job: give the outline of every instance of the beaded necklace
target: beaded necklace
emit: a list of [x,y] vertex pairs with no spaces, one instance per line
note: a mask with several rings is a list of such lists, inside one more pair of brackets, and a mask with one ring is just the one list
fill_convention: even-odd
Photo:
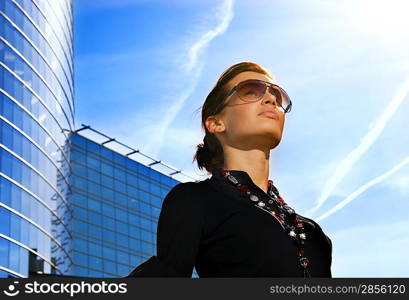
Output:
[[[303,271],[304,278],[307,277],[311,277],[310,273],[308,269],[309,261],[304,253],[304,246],[306,238],[306,235],[301,216],[298,215],[284,200],[280,195],[278,189],[273,184],[273,180],[268,180],[268,187],[267,194],[269,197],[268,204],[256,195],[245,185],[240,183],[227,169],[219,168],[220,173],[229,183],[234,185],[239,190],[241,194],[247,194],[251,202],[257,207],[265,211],[274,217],[288,234],[292,240],[296,242],[298,249],[298,259]],[[293,226],[288,223],[286,219],[291,217]]]

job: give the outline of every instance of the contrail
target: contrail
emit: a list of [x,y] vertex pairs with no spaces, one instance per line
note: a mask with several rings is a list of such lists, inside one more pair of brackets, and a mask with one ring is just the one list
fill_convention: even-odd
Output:
[[207,32],[194,44],[189,48],[188,53],[188,62],[185,67],[187,71],[192,71],[197,64],[198,57],[205,48],[215,37],[224,33],[227,29],[233,18],[233,4],[234,4],[233,0],[225,0],[218,9],[217,14],[221,21],[219,25],[215,28]]
[[188,73],[192,73],[190,76],[191,83],[187,84],[183,93],[184,94],[178,96],[176,101],[169,105],[168,109],[160,123],[155,128],[155,133],[152,137],[148,146],[149,150],[148,152],[152,154],[152,156],[157,157],[163,144],[165,134],[168,128],[171,124],[186,101],[191,95],[195,89],[203,69],[203,63],[198,63],[198,58],[201,53],[214,38],[224,33],[233,19],[233,8],[234,0],[224,0],[218,9],[216,14],[220,19],[220,23],[215,28],[208,31],[201,36],[199,40],[192,45],[187,51],[187,55],[188,57],[187,62],[183,67]]
[[385,173],[373,179],[364,185],[360,187],[343,200],[336,205],[332,208],[317,218],[316,217],[316,222],[319,222],[342,208],[347,204],[353,200],[365,191],[372,186],[381,182],[389,177],[406,165],[409,164],[409,156],[401,162]]
[[391,118],[401,104],[405,99],[409,91],[409,78],[408,78],[399,88],[384,112],[371,130],[361,139],[360,144],[347,155],[344,160],[339,163],[338,167],[335,171],[333,176],[329,178],[324,187],[319,199],[315,202],[315,206],[304,214],[311,216],[319,208],[323,205],[339,182],[343,179],[353,166],[359,159],[372,145],[380,135]]

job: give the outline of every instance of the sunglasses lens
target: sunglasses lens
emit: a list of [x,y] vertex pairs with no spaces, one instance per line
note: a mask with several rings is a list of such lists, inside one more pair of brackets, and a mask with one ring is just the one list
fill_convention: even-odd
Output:
[[278,104],[280,105],[283,110],[283,111],[287,113],[291,111],[291,101],[287,93],[281,88],[274,88],[279,96],[276,96],[278,100]]
[[[249,102],[254,102],[260,100],[264,96],[267,87],[265,83],[257,81],[248,81],[241,84],[237,87],[237,92],[239,97],[243,100]],[[291,108],[290,104],[290,100],[288,96],[284,90],[277,86],[269,86],[269,92],[274,95],[277,103],[277,106],[284,111],[289,112]]]
[[240,98],[245,101],[251,102],[259,100],[264,94],[265,93],[266,85],[260,82],[248,82],[239,86],[237,91]]
[[280,88],[272,86],[270,92],[274,95],[275,95],[277,101],[277,105],[284,111],[287,110],[288,107],[289,109],[290,101],[287,95],[284,90],[281,90]]

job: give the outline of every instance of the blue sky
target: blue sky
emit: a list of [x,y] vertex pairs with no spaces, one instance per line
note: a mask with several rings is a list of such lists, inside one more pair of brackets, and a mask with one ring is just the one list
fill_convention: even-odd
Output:
[[270,176],[286,200],[297,212],[318,221],[333,243],[333,277],[409,277],[409,137],[408,133],[409,99],[409,22],[405,14],[409,7],[405,0],[385,1],[354,0],[332,1],[256,1],[241,1],[175,0],[171,1],[125,0],[107,1],[75,0],[74,8],[76,125],[85,123],[124,143],[180,169],[198,179],[205,179],[207,175],[191,163],[196,145],[202,141],[204,132],[201,128],[199,108],[220,74],[229,66],[241,61],[253,61],[267,68],[293,100],[293,109],[287,117],[282,142],[271,154]]

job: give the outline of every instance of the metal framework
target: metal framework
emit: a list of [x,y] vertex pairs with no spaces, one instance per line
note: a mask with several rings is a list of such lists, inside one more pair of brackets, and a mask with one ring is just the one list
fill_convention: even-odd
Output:
[[[135,149],[129,146],[118,141],[114,138],[110,137],[107,135],[99,131],[92,128],[88,125],[81,124],[82,128],[75,130],[74,133],[78,133],[84,130],[90,130],[100,135],[107,139],[107,140],[101,143],[94,140],[93,141],[103,146],[104,146],[108,143],[114,142],[126,148],[132,150],[128,153],[124,154],[110,148],[107,149],[114,151],[120,154],[136,161],[141,164],[153,169],[152,166],[158,164],[159,164],[173,171],[170,173],[165,173],[160,170],[154,169],[154,170],[171,177],[176,174],[179,174],[191,179],[195,182],[199,182],[199,180],[187,174],[181,170],[174,167],[168,164],[142,153],[139,149]],[[128,156],[137,153],[153,161],[148,164],[146,164]],[[85,136],[83,137],[90,138]]]

